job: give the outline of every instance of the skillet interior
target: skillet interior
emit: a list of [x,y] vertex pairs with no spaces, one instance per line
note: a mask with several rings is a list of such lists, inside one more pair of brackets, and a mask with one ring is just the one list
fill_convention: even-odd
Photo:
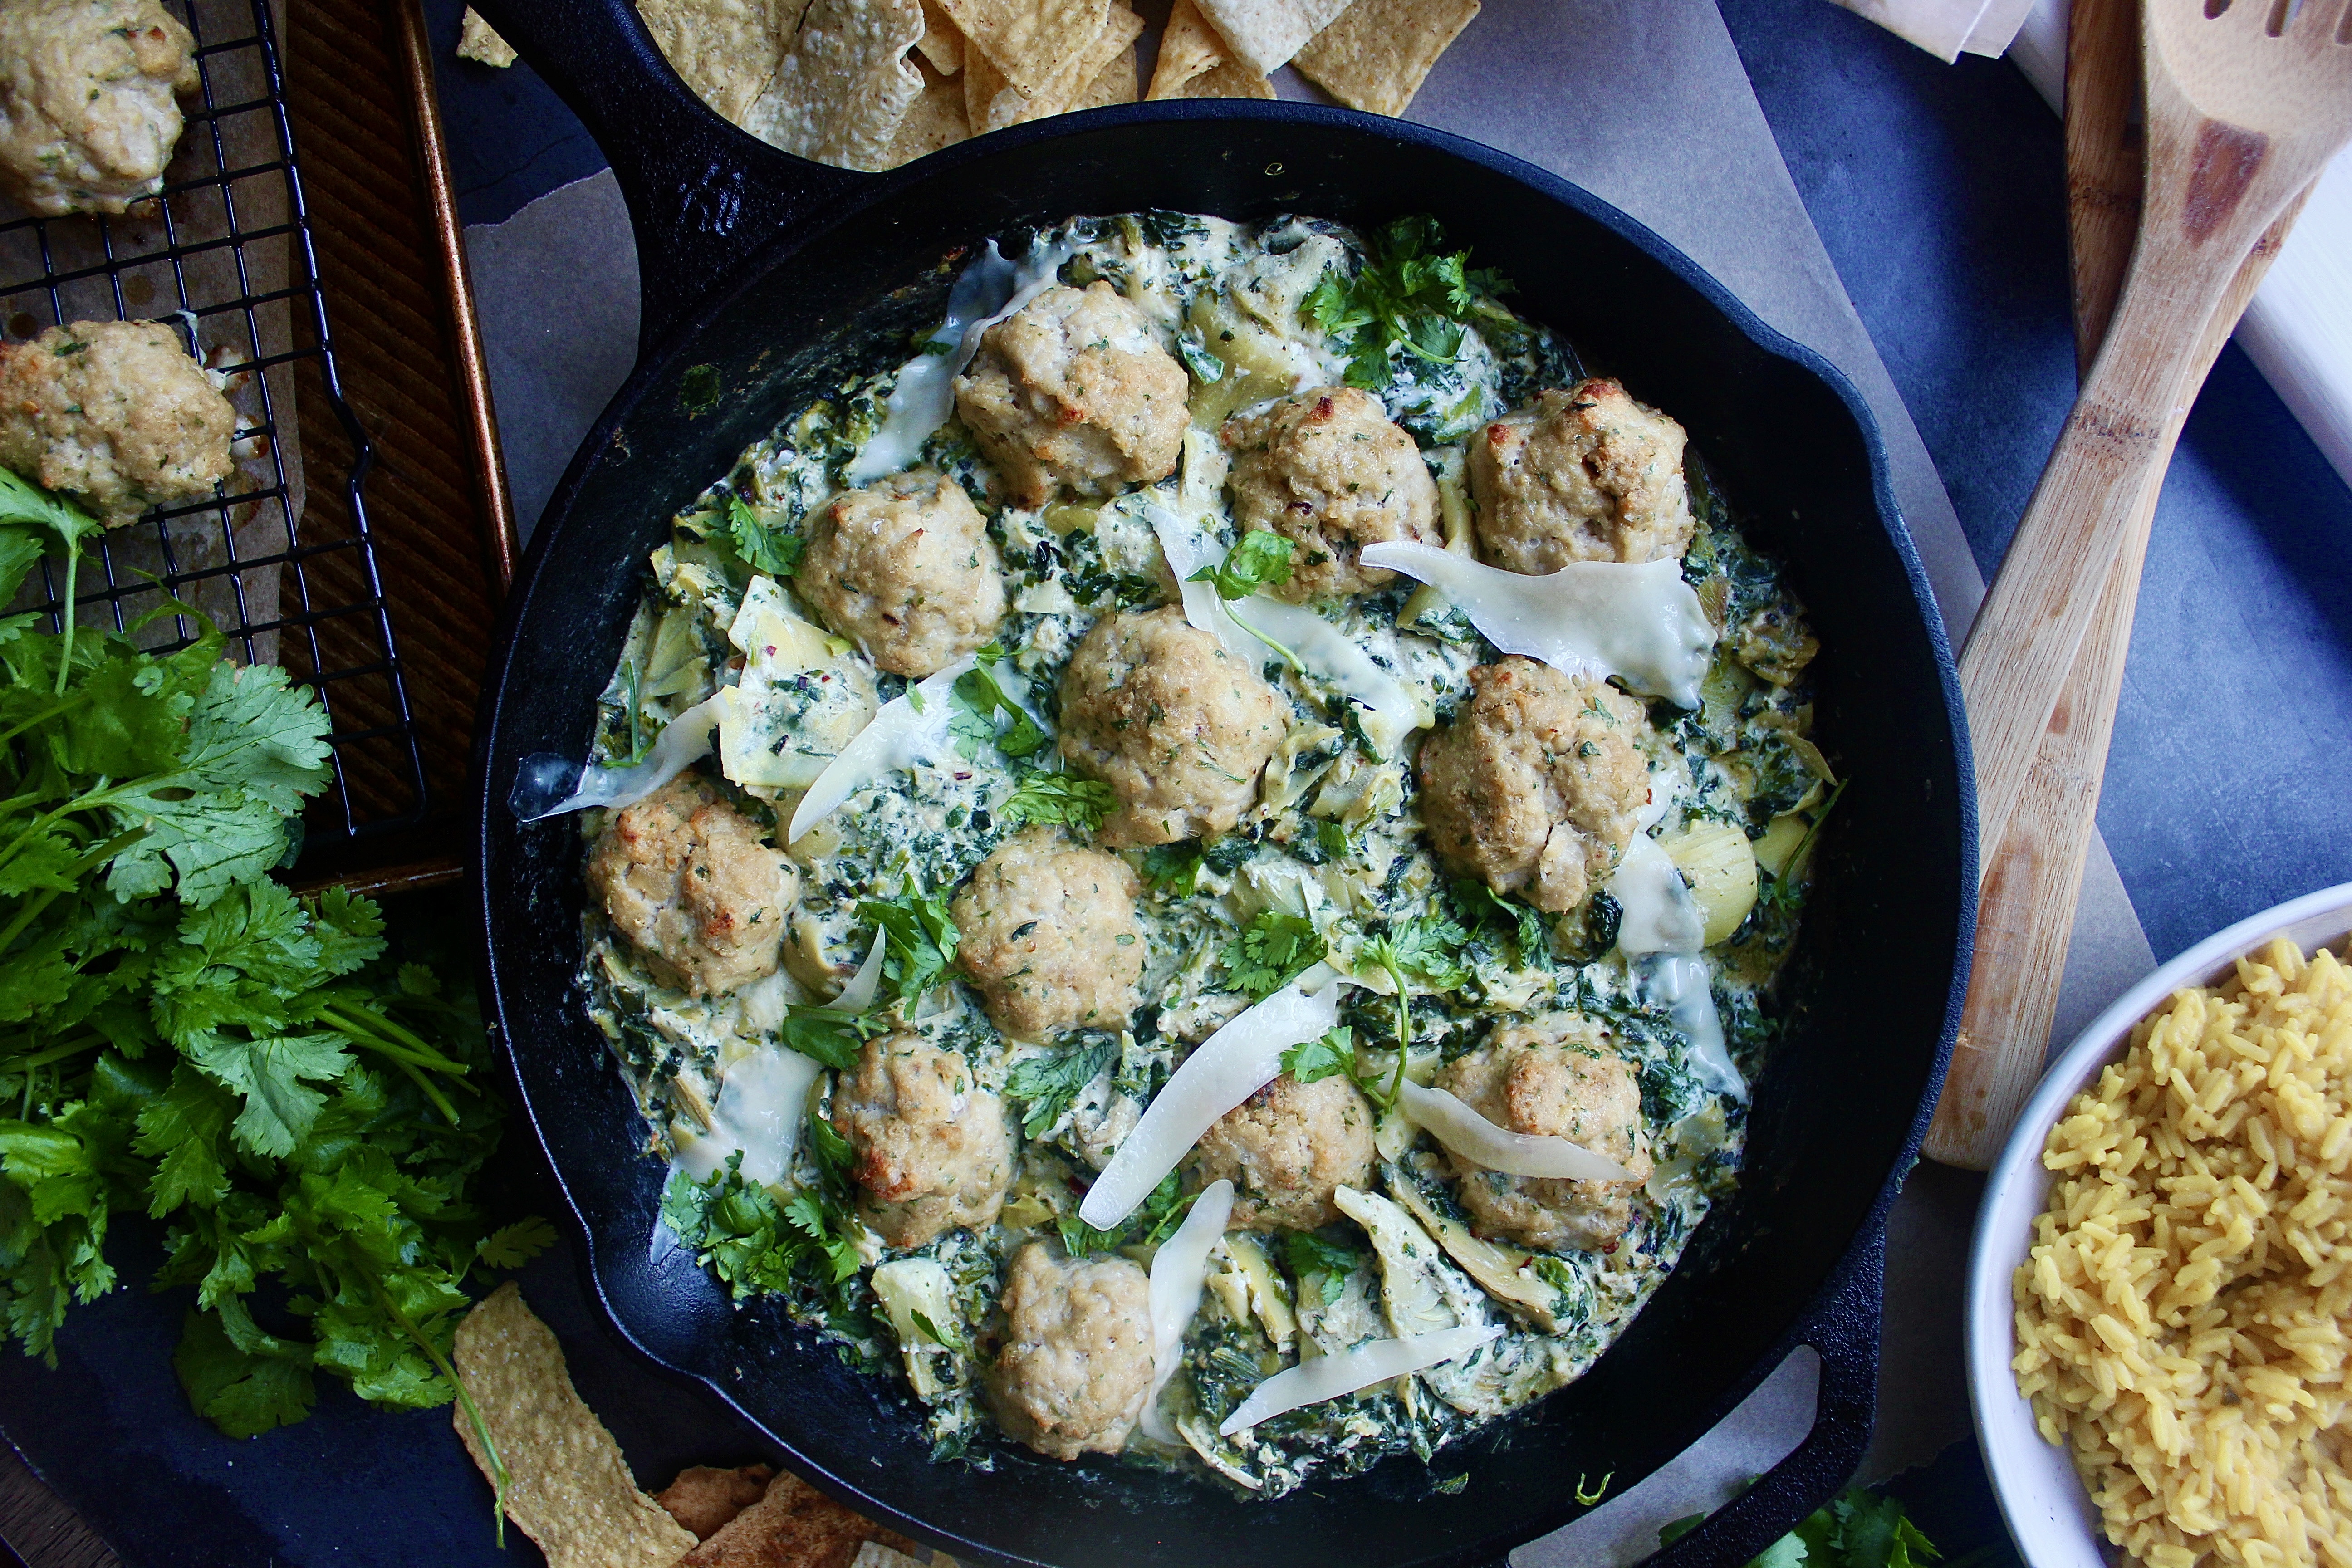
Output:
[[[1535,170],[1454,139],[1291,105],[1179,110],[1105,111],[950,151],[814,237],[786,236],[738,274],[739,286],[645,362],[578,457],[541,524],[509,608],[478,758],[484,795],[480,867],[493,999],[528,1111],[586,1235],[595,1284],[623,1331],[656,1361],[711,1384],[845,1499],[965,1556],[1079,1567],[1216,1563],[1227,1568],[1487,1561],[1576,1514],[1575,1482],[1612,1473],[1615,1495],[1688,1445],[1761,1377],[1858,1236],[1869,1236],[1914,1150],[1949,1037],[1973,915],[1973,825],[1951,664],[1857,398],[1622,216]],[[992,1472],[929,1464],[909,1414],[882,1381],[850,1372],[768,1305],[737,1310],[686,1254],[649,1241],[664,1167],[648,1159],[632,1100],[580,1003],[580,839],[570,822],[519,826],[502,805],[524,755],[584,751],[593,710],[668,515],[791,408],[830,385],[836,332],[962,245],[1026,222],[1147,206],[1252,217],[1298,210],[1363,226],[1423,210],[1519,285],[1515,302],[1689,428],[1763,547],[1781,557],[1822,637],[1816,735],[1851,785],[1824,843],[1812,915],[1781,993],[1793,1026],[1757,1089],[1746,1173],[1644,1313],[1587,1378],[1424,1467],[1393,1458],[1357,1481],[1314,1483],[1269,1506],[1145,1473],[1001,1455]],[[681,398],[688,369],[716,366],[722,399],[698,416]],[[929,297],[887,307],[896,326],[929,313]],[[1466,1471],[1461,1493],[1435,1494],[1429,1478]]]

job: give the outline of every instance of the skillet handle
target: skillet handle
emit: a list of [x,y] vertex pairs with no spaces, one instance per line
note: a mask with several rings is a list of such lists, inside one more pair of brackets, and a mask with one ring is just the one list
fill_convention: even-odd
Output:
[[641,289],[640,353],[663,339],[751,252],[783,228],[797,226],[879,179],[782,153],[720,119],[679,79],[641,21],[632,0],[478,0],[477,9],[577,113],[610,163],[629,209],[638,253]]
[[[1814,1347],[1822,1362],[1814,1424],[1800,1445],[1754,1484],[1685,1535],[1644,1559],[1641,1568],[1724,1568],[1748,1563],[1847,1486],[1858,1468],[1874,1432],[1884,1290],[1885,1232],[1883,1225],[1857,1242],[1799,1324],[1791,1342]],[[1484,1568],[1508,1568],[1507,1557]]]

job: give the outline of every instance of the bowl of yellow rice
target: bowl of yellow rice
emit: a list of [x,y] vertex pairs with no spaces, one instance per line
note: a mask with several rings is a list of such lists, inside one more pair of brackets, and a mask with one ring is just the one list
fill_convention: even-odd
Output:
[[2352,1568],[2352,883],[2294,900],[2233,926],[2168,963],[2117,1000],[2055,1060],[2025,1109],[1987,1184],[1973,1244],[1965,1328],[1974,1415],[1988,1468],[2019,1551],[2033,1568],[2098,1568],[2137,1561],[2151,1568]]

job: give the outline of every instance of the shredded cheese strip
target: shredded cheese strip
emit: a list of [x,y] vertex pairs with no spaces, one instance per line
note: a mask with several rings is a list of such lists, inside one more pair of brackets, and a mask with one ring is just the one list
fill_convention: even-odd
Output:
[[625,807],[653,794],[709,752],[712,736],[725,707],[728,689],[682,712],[666,725],[644,761],[628,768],[610,769],[589,763],[579,770],[571,794],[551,803],[546,801],[571,770],[567,760],[551,754],[537,755],[525,759],[509,796],[509,807],[520,820],[527,823],[593,807]]
[[1700,707],[1699,689],[1712,660],[1715,629],[1675,559],[1643,563],[1575,563],[1550,575],[1528,575],[1495,568],[1434,546],[1394,541],[1364,547],[1360,555],[1363,564],[1397,572],[1441,590],[1461,608],[1486,638],[1505,652],[1535,658],[1568,674],[1615,676],[1637,691],[1667,698],[1686,710]]
[[1158,1399],[1181,1362],[1183,1335],[1198,1311],[1212,1251],[1223,1236],[1234,1207],[1234,1187],[1231,1180],[1221,1178],[1201,1191],[1182,1225],[1159,1248],[1151,1262],[1149,1298],[1154,1334],[1154,1380],[1143,1411],[1142,1425],[1148,1436],[1172,1445],[1182,1441],[1158,1411]]
[[855,458],[845,477],[848,485],[857,488],[913,467],[929,436],[945,424],[954,410],[953,382],[975,356],[982,333],[1024,307],[1055,281],[1061,266],[1075,254],[1075,246],[1066,237],[1038,245],[1017,265],[1003,258],[993,238],[986,242],[985,254],[969,265],[951,289],[946,319],[929,339],[927,349],[904,364],[887,401],[884,423]]
[[1194,1049],[1155,1097],[1086,1195],[1078,1212],[1087,1225],[1107,1231],[1125,1220],[1177,1166],[1211,1125],[1279,1074],[1283,1051],[1335,1027],[1343,979],[1321,963],[1226,1023]]
[[786,831],[786,843],[795,842],[865,785],[940,751],[947,744],[954,709],[953,684],[976,664],[969,654],[883,706],[877,715],[824,770],[798,804]]
[[1506,1331],[1498,1325],[1464,1327],[1399,1338],[1374,1340],[1340,1352],[1316,1357],[1268,1377],[1218,1426],[1220,1436],[1229,1436],[1287,1411],[1344,1396],[1368,1387],[1446,1363],[1471,1353]]
[[1587,1181],[1620,1182],[1633,1180],[1632,1173],[1613,1160],[1561,1137],[1514,1133],[1496,1124],[1445,1089],[1417,1085],[1408,1079],[1402,1084],[1401,1101],[1407,1115],[1452,1152],[1486,1169],[1511,1175]]

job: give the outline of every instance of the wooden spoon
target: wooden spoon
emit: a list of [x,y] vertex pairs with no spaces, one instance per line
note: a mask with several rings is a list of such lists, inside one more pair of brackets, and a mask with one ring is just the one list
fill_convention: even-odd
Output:
[[[2102,778],[2156,490],[2144,490],[2124,548],[2109,568],[2100,599],[2002,840],[1988,847],[1973,975],[1954,1056],[1923,1152],[1943,1163],[1989,1169],[2045,1059]],[[2137,0],[2073,0],[2064,97],[2071,255],[2079,373],[2088,374],[2122,289],[2140,210],[2142,154],[2131,114],[2137,99]],[[2240,268],[2198,349],[2193,379],[2202,381],[2303,205],[2300,195],[2265,234]]]
[[2290,0],[2146,0],[2141,48],[2147,132],[2143,211],[2129,272],[2106,337],[1968,640],[1959,664],[1975,752],[1981,843],[2000,844],[2114,563],[2127,546],[2145,500],[2159,483],[2184,413],[2200,379],[2200,338],[2257,240],[2352,137],[2352,0],[2310,0],[2289,20]]

